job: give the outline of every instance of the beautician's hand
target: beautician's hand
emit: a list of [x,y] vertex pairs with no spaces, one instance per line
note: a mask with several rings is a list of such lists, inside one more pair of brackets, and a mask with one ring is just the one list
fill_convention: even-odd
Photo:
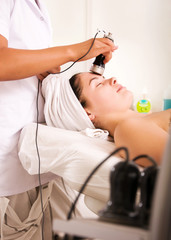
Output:
[[38,75],[37,74],[37,78],[41,81],[43,81],[43,79],[47,77],[49,74],[54,73],[52,74],[59,73],[61,71],[61,67],[59,67],[61,66],[57,67],[53,69],[52,69],[49,71],[42,73]]
[[[80,61],[86,60],[97,56],[100,54],[102,54],[105,56],[104,63],[107,63],[112,57],[112,52],[114,52],[118,47],[114,45],[114,43],[110,40],[106,38],[96,38],[94,42],[93,46],[88,54],[83,58]],[[93,41],[93,39],[90,39],[84,42],[72,45],[71,44],[71,48],[73,59],[71,60],[75,61],[79,58],[86,54],[90,47]]]

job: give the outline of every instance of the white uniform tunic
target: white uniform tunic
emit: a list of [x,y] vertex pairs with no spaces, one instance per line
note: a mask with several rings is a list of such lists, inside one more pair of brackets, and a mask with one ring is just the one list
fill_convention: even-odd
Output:
[[[30,77],[25,79],[9,81],[0,81],[0,196],[8,196],[26,191],[39,185],[38,175],[30,176],[23,168],[19,160],[17,152],[17,147],[20,131],[26,125],[31,122],[36,122],[37,111],[36,110],[37,82],[37,77]],[[0,34],[4,36],[8,41],[9,48],[24,49],[40,49],[49,47],[51,44],[51,30],[48,16],[40,0],[38,0],[36,5],[35,0],[0,0]],[[44,122],[43,110],[44,104],[41,94],[39,94],[39,121]],[[55,175],[49,173],[41,175],[41,182],[43,184],[51,180]]]

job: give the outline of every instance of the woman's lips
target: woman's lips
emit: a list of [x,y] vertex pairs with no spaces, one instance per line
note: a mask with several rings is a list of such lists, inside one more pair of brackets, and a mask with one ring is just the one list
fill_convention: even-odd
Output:
[[119,85],[116,92],[118,92],[125,88],[124,86],[120,85]]

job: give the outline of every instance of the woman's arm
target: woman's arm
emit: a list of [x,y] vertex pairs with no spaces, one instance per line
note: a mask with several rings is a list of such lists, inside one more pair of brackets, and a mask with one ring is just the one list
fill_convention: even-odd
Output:
[[[15,79],[20,79],[35,75],[58,68],[59,66],[71,61],[75,61],[86,53],[90,47],[93,39],[91,39],[81,43],[65,46],[56,47],[39,50],[24,50],[8,48],[8,41],[0,34],[0,81],[7,80]],[[82,60],[86,60],[92,58],[102,53],[105,55],[105,61],[109,61],[112,56],[112,53],[116,48],[110,40],[106,38],[102,38],[100,39],[96,39],[94,43],[93,47],[86,57]]]
[[[162,159],[164,150],[168,139],[168,133],[161,129],[157,124],[150,120],[139,118],[135,118],[133,119],[129,119],[125,120],[118,124],[115,130],[114,135],[115,142],[117,147],[124,146],[128,148],[130,156],[130,160],[137,156],[141,154],[146,154],[150,156],[159,164],[160,164]],[[137,161],[137,163],[144,167],[149,165],[151,163],[146,159],[142,159]]]

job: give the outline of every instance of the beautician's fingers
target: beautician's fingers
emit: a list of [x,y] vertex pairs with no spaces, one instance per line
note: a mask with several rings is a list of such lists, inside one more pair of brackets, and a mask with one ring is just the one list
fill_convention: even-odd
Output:
[[110,52],[103,53],[103,54],[105,57],[105,59],[103,61],[105,65],[108,61],[109,62],[113,55],[112,53],[119,48],[117,47],[119,46],[115,46],[115,48],[113,52],[110,51]]
[[[72,55],[73,61],[75,61],[83,56],[85,57],[81,59],[80,61],[86,60],[91,58],[95,57],[100,54],[104,54],[104,55],[106,58],[105,62],[109,61],[111,57],[111,53],[115,51],[117,48],[114,43],[110,40],[106,38],[99,38],[95,39],[94,44],[93,41],[94,39],[90,39],[84,42],[72,45],[71,46]],[[89,52],[88,51],[90,48],[93,42],[93,46]],[[85,56],[84,56],[87,52],[89,53]]]
[[47,77],[49,74],[48,72],[43,72],[45,73],[38,74],[37,77],[40,81],[44,81],[42,80]]
[[37,75],[37,78],[41,81],[43,81],[44,77],[45,78],[50,74],[55,74],[60,72],[61,68],[60,66],[57,67],[52,69],[48,71]]
[[[117,46],[110,40],[106,38],[102,38],[101,40],[105,42],[107,45],[109,42],[109,46],[112,46],[110,45],[112,42],[113,46],[112,51],[110,51],[104,52],[105,48],[102,48],[101,50],[102,52],[101,53],[105,56],[104,63],[105,64],[110,61],[110,60],[112,57],[112,53],[119,48],[117,47],[119,46]],[[98,53],[97,55],[99,55]]]
[[112,52],[106,52],[108,53],[103,53],[103,54],[105,57],[104,61],[103,59],[104,64],[105,64],[110,61],[110,60],[112,57]]
[[60,66],[56,66],[58,67],[52,69],[47,72],[50,73],[54,73],[52,74],[59,73],[61,71],[61,67]]

